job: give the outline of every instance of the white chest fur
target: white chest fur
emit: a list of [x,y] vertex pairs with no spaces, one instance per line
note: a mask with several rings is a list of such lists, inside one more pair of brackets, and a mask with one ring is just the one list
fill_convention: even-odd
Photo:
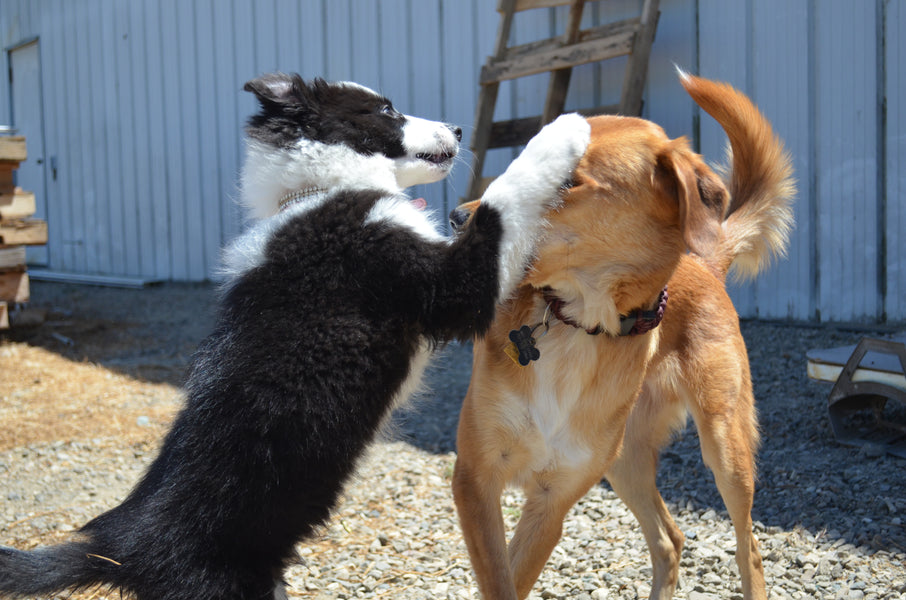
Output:
[[[595,354],[589,340],[570,331],[553,332],[538,342],[541,358],[527,367],[534,370],[534,384],[526,397],[512,397],[508,399],[506,411],[520,414],[510,422],[518,422],[523,434],[519,439],[528,458],[520,472],[514,474],[514,484],[521,485],[534,475],[550,471],[581,469],[593,458],[592,444],[575,426],[574,414],[581,405],[589,400],[583,377],[574,377],[570,374],[584,372],[593,367]],[[559,357],[569,357],[570,367],[566,370]]]

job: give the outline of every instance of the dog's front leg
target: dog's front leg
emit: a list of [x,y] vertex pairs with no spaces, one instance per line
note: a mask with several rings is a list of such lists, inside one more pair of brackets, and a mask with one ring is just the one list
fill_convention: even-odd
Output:
[[500,502],[500,498],[505,485],[515,472],[524,467],[525,457],[508,433],[489,436],[487,415],[483,412],[495,404],[495,398],[481,395],[477,390],[488,389],[473,382],[463,402],[457,436],[457,457],[452,484],[453,494],[463,534],[481,595],[486,600],[517,600],[507,552],[505,531]]
[[453,494],[463,534],[481,595],[486,600],[518,600],[515,589],[507,555],[505,531],[500,504],[501,487],[492,484],[481,476],[488,474],[475,471],[460,454],[456,463],[453,479]]

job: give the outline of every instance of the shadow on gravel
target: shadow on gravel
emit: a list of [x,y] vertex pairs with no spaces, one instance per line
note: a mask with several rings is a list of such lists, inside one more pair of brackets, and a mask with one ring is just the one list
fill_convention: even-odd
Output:
[[32,282],[29,310],[44,315],[45,321],[37,326],[14,327],[0,334],[5,339],[43,348],[77,362],[87,361],[143,381],[182,385],[189,360],[198,344],[212,329],[215,294],[215,285],[169,283],[138,289],[131,289],[39,282]]

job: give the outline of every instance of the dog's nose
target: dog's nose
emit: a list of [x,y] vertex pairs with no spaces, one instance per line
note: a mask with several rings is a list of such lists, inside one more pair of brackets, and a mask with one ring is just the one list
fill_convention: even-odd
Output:
[[471,215],[471,211],[460,207],[455,209],[450,212],[449,217],[451,227],[454,232],[458,232],[466,223]]
[[459,127],[454,125],[450,125],[448,124],[447,126],[455,136],[457,141],[461,141],[462,139],[462,129]]

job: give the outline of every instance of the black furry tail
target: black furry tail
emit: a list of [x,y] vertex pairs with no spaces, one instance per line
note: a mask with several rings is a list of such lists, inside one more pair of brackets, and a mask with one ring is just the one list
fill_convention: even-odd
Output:
[[48,595],[67,589],[76,589],[88,587],[108,581],[111,568],[116,568],[116,563],[92,551],[90,544],[83,542],[74,542],[65,544],[28,551],[0,547],[0,598],[15,598],[39,595]]

